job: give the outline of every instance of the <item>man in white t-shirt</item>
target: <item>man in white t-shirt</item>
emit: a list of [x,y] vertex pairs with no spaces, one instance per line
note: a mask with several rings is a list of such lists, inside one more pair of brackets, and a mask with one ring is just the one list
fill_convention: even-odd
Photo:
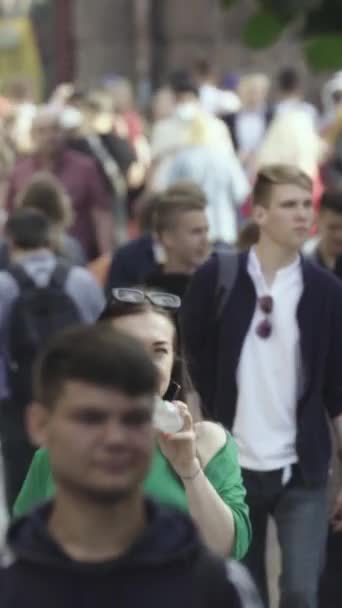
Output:
[[[221,259],[215,255],[195,273],[182,309],[183,334],[193,380],[207,411],[233,432],[237,441],[253,529],[253,539],[247,562],[268,607],[267,581],[265,564],[266,532],[269,515],[275,520],[282,556],[282,572],[280,582],[281,608],[317,608],[317,589],[322,566],[328,521],[327,488],[331,451],[327,414],[332,420],[342,447],[342,380],[340,371],[342,356],[342,286],[335,278],[300,255],[300,250],[310,231],[313,219],[312,183],[309,177],[295,167],[280,165],[263,169],[257,176],[253,194],[254,218],[259,228],[259,242],[248,252],[231,257],[231,265],[235,264],[234,282],[226,299],[219,280]],[[342,530],[342,493],[339,494],[334,511],[336,528]]]

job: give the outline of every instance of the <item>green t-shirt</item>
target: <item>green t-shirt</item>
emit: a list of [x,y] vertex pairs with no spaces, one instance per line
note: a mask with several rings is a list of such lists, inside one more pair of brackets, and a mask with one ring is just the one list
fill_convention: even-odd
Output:
[[[232,556],[237,559],[242,559],[248,549],[251,538],[251,528],[248,507],[245,501],[245,492],[238,463],[236,446],[232,437],[228,435],[225,445],[215,454],[206,467],[204,473],[224,502],[231,508],[235,522],[235,542]],[[188,511],[187,497],[183,484],[157,446],[156,448],[150,471],[144,483],[145,493],[161,503],[178,508],[184,511]],[[55,491],[47,450],[39,449],[35,454],[25,481],[14,507],[14,515],[19,517],[41,502],[51,497]]]

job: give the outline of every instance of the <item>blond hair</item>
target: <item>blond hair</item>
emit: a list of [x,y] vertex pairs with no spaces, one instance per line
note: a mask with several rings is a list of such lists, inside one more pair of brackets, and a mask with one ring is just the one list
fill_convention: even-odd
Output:
[[277,165],[265,166],[258,172],[253,191],[253,204],[255,205],[268,206],[273,187],[279,185],[296,185],[311,193],[313,189],[313,183],[310,176],[295,166],[282,164]]
[[265,102],[270,90],[271,83],[269,77],[261,73],[256,73],[254,74],[247,75],[241,78],[238,88],[238,94],[241,100],[243,107],[249,107],[251,104],[256,105]]

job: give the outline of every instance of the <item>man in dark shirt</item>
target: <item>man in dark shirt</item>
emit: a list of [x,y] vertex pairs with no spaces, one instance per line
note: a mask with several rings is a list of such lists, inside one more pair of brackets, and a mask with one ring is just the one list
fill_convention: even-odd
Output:
[[[312,260],[324,268],[334,273],[338,278],[342,280],[342,192],[337,192],[328,191],[323,194],[321,201],[318,219],[320,240],[311,255]],[[342,564],[342,532],[335,529],[334,521],[332,521],[329,528],[326,556],[326,562],[321,581],[319,600],[320,608],[336,608],[342,604],[342,588],[340,576]],[[333,479],[333,486],[341,470],[341,466],[338,466],[338,459],[334,457],[334,470],[336,464],[336,470]]]
[[324,268],[333,272],[338,278],[342,279],[342,192],[336,192],[328,191],[323,194],[321,200],[318,220],[319,232],[319,241],[311,255],[312,260]]
[[90,328],[80,327],[59,335],[49,346],[36,368],[35,402],[30,410],[29,428],[33,440],[47,447],[56,490],[54,499],[14,522],[10,529],[6,544],[0,537],[0,586],[1,608],[25,607],[30,608],[118,607],[124,608],[156,607],[200,608],[257,608],[261,606],[253,585],[243,567],[212,555],[202,543],[194,524],[188,516],[175,510],[165,509],[144,497],[143,482],[149,470],[155,445],[155,435],[152,422],[155,396],[158,390],[159,377],[155,366],[142,344],[128,335],[120,334],[105,323]]
[[85,251],[87,258],[91,260],[112,249],[114,232],[110,198],[107,193],[94,161],[86,156],[71,150],[65,145],[63,129],[61,127],[60,114],[54,110],[46,107],[39,110],[32,126],[32,137],[34,145],[34,153],[28,158],[18,161],[10,178],[7,199],[7,208],[10,213],[15,207],[17,197],[34,173],[44,170],[53,173],[61,182],[71,197],[74,214],[74,222],[70,230],[71,234],[78,239]]
[[166,195],[156,214],[155,229],[158,240],[162,246],[165,256],[163,262],[144,278],[145,285],[158,288],[164,291],[183,297],[190,281],[191,276],[206,259],[209,251],[209,242],[208,238],[209,226],[205,211],[205,205],[202,200],[195,196],[173,196],[169,197]]
[[[171,291],[181,297],[185,290],[192,272],[204,261],[208,253],[208,229],[205,214],[206,199],[202,190],[193,183],[186,181],[181,181],[163,192],[153,195],[146,205],[141,217],[142,236],[125,244],[114,254],[107,282],[107,292],[116,287],[143,284]],[[186,221],[182,224],[183,216]]]

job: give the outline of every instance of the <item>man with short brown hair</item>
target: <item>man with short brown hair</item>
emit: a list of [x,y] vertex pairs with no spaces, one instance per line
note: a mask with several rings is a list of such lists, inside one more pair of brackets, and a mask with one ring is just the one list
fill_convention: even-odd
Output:
[[113,288],[147,283],[154,286],[166,288],[164,281],[165,274],[182,274],[180,281],[178,277],[171,276],[171,292],[175,286],[177,295],[182,296],[191,273],[205,260],[208,254],[208,224],[205,211],[206,205],[206,198],[201,188],[189,181],[182,180],[165,190],[154,194],[147,202],[144,214],[144,224],[145,234],[138,238],[124,245],[114,254],[109,273],[107,284],[108,291]]
[[[231,257],[231,266],[236,265],[228,296],[217,289],[222,261],[219,256],[214,256],[195,273],[183,306],[183,331],[194,383],[208,411],[234,433],[239,448],[241,465],[250,508],[253,533],[252,545],[246,561],[268,606],[267,581],[265,563],[266,530],[269,516],[275,519],[282,555],[281,608],[317,608],[317,591],[327,530],[328,513],[326,492],[331,450],[327,413],[332,420],[342,446],[342,383],[340,369],[342,353],[342,287],[338,281],[300,255],[300,250],[310,231],[314,216],[312,202],[312,184],[309,178],[295,167],[281,165],[266,168],[258,174],[254,190],[253,217],[259,229],[259,241],[249,251]],[[337,525],[342,527],[341,495],[335,512]],[[221,311],[218,306],[220,296],[224,304]]]
[[177,510],[165,509],[144,496],[143,483],[148,473],[155,444],[153,421],[154,404],[159,382],[157,368],[142,344],[128,335],[117,333],[107,322],[90,327],[79,327],[55,337],[40,358],[35,369],[34,400],[27,419],[32,440],[47,448],[56,490],[54,498],[12,524],[7,541],[11,556],[10,563],[2,561],[4,547],[0,545],[0,586],[1,608],[77,608],[81,607],[166,608],[261,608],[255,590],[242,566],[213,556],[203,544],[191,518]]

